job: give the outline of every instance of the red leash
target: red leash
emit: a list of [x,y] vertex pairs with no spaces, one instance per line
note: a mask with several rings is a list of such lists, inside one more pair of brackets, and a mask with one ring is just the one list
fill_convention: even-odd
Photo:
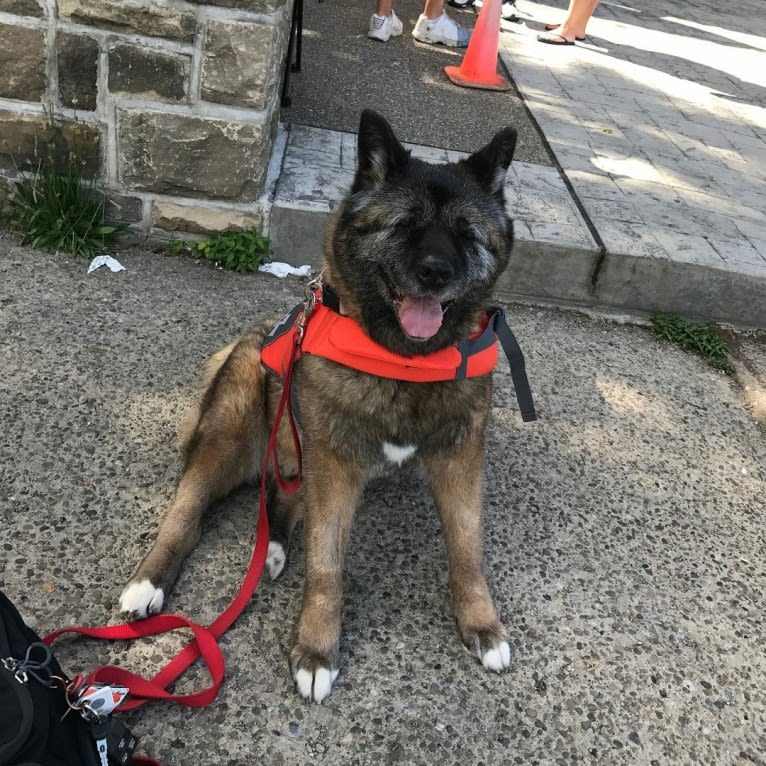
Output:
[[[162,614],[137,622],[101,627],[67,627],[51,632],[42,639],[46,644],[50,644],[63,634],[74,633],[93,638],[112,640],[128,640],[155,635],[186,627],[193,631],[195,638],[150,680],[114,665],[101,666],[91,673],[87,680],[127,687],[129,691],[128,699],[120,705],[119,711],[127,711],[141,706],[150,700],[167,700],[189,707],[202,707],[215,699],[223,682],[225,670],[224,658],[217,641],[228,629],[242,612],[256,589],[264,568],[268,550],[269,535],[266,505],[267,473],[272,462],[278,486],[285,492],[295,492],[301,484],[301,453],[299,437],[290,402],[294,365],[299,357],[305,324],[313,310],[314,302],[309,298],[301,320],[296,327],[294,346],[283,383],[283,389],[265,454],[260,488],[259,511],[255,545],[247,571],[239,590],[229,605],[219,617],[206,628],[180,615]],[[286,409],[296,450],[298,470],[296,477],[288,481],[281,476],[277,452],[277,434]],[[199,692],[178,695],[167,692],[167,687],[181,675],[199,657],[203,658],[211,678],[212,684]]]

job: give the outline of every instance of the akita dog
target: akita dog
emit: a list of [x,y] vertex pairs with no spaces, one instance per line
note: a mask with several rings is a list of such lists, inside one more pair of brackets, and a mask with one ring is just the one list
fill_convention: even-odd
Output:
[[[267,564],[273,578],[282,571],[294,525],[302,518],[305,541],[305,582],[302,610],[291,655],[292,673],[301,696],[319,702],[327,696],[338,674],[344,552],[355,507],[367,480],[383,468],[416,458],[425,468],[446,535],[451,595],[460,639],[487,669],[501,672],[510,666],[511,653],[504,626],[497,617],[482,569],[482,504],[483,436],[490,407],[491,375],[485,369],[472,376],[465,344],[486,326],[492,288],[508,262],[514,233],[503,198],[504,179],[516,146],[516,130],[502,129],[488,145],[460,162],[435,166],[411,157],[382,116],[366,110],[361,117],[358,142],[358,166],[352,188],[332,222],[326,238],[323,278],[336,315],[353,326],[350,341],[329,336],[330,345],[346,343],[348,353],[365,357],[367,342],[409,369],[424,360],[458,358],[450,379],[410,380],[364,371],[306,349],[295,366],[292,393],[303,452],[303,488],[293,496],[273,486],[267,508],[271,534]],[[186,465],[153,545],[119,599],[122,611],[137,619],[160,611],[184,560],[198,541],[204,511],[238,486],[257,481],[283,383],[262,364],[262,344],[277,323],[267,321],[212,356],[204,372],[205,389],[186,437]],[[289,427],[281,424],[277,451],[284,476],[294,476],[298,467]]]

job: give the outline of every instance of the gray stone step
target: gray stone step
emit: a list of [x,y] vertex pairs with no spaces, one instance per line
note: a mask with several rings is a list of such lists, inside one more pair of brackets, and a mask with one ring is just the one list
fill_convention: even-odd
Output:
[[[719,256],[700,257],[698,237],[656,228],[649,247],[640,232],[651,229],[651,221],[637,221],[632,229],[624,224],[626,203],[592,197],[582,199],[559,168],[514,161],[505,181],[508,209],[515,222],[516,242],[512,259],[499,287],[503,296],[643,312],[670,312],[693,318],[731,323],[740,326],[766,326],[766,268],[729,263]],[[288,131],[273,192],[268,232],[279,260],[320,266],[324,234],[330,217],[352,182],[355,164],[355,134],[293,124]],[[407,145],[416,157],[436,162],[455,160],[463,153],[421,146]]]

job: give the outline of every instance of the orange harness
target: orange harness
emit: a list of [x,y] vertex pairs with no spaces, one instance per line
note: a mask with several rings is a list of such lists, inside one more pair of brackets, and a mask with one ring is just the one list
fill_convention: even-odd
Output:
[[478,331],[456,345],[426,355],[404,356],[396,354],[371,339],[355,320],[328,306],[334,296],[326,286],[315,291],[313,305],[299,304],[278,323],[264,341],[261,350],[261,363],[284,381],[296,343],[300,346],[299,353],[312,354],[370,375],[409,382],[438,382],[477,377],[489,374],[497,364],[497,341],[499,340],[508,359],[522,417],[525,422],[537,419],[526,375],[523,354],[507,323],[503,308],[492,307],[482,320]]

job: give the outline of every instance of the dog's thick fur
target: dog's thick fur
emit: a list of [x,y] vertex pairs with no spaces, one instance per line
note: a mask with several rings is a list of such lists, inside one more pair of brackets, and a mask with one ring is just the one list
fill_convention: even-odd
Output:
[[[490,406],[491,376],[437,383],[411,383],[375,377],[305,354],[295,369],[295,399],[303,449],[303,489],[293,496],[273,488],[268,508],[271,531],[268,566],[273,577],[282,570],[292,528],[303,517],[306,555],[303,606],[291,655],[292,672],[302,696],[321,702],[337,677],[344,553],[354,510],[367,479],[380,468],[415,456],[425,467],[445,531],[454,611],[461,639],[486,667],[500,672],[511,663],[504,627],[496,615],[482,570],[481,542],[483,434]],[[488,145],[462,162],[433,166],[410,157],[382,116],[365,111],[360,122],[358,168],[352,189],[331,226],[326,240],[324,279],[339,295],[343,312],[356,319],[371,338],[394,352],[408,356],[440,350],[466,338],[486,310],[493,285],[508,262],[513,239],[512,224],[505,211],[502,185],[516,145],[516,131],[506,127]],[[263,324],[212,356],[205,373],[206,389],[186,437],[186,464],[153,546],[120,597],[121,609],[134,618],[160,611],[182,563],[199,539],[202,516],[208,507],[241,484],[257,482],[281,384],[260,365],[260,345],[272,325]],[[287,425],[282,423],[278,447],[284,475],[296,474],[296,459]]]

